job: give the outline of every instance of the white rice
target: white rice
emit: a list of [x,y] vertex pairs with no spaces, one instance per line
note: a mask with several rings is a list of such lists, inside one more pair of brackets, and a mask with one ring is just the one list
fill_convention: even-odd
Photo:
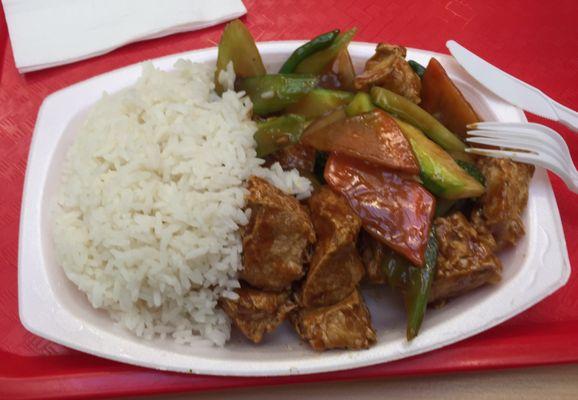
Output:
[[[230,321],[216,306],[219,296],[235,298],[233,290],[240,286],[235,274],[241,267],[242,247],[238,228],[248,222],[248,213],[243,211],[246,192],[243,184],[250,175],[262,176],[285,192],[304,198],[311,194],[310,182],[295,171],[284,172],[278,164],[269,169],[261,168],[262,160],[257,159],[253,137],[256,127],[249,117],[251,103],[243,94],[229,90],[220,97],[215,94],[212,79],[215,69],[179,59],[171,72],[158,71],[150,64],[144,64],[142,76],[134,86],[114,95],[104,95],[91,111],[67,154],[53,219],[53,232],[57,258],[67,276],[86,294],[93,307],[107,310],[115,321],[143,338],[170,337],[182,343],[191,343],[201,337],[222,346],[229,337]],[[229,89],[234,79],[234,71],[230,68],[218,78]]]

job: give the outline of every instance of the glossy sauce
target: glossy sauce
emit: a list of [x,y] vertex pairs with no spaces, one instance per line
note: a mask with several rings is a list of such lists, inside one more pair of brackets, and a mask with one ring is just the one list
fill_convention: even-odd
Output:
[[320,128],[312,128],[305,131],[300,139],[302,143],[321,151],[341,153],[395,170],[411,174],[419,174],[419,168],[409,142],[393,118],[383,111],[378,109],[370,112],[340,120]]
[[461,137],[462,139],[466,137],[467,125],[473,123],[481,121],[475,111],[449,77],[441,64],[433,57],[427,67],[422,82],[422,88],[421,92],[422,100],[420,106],[434,116],[445,126],[451,131]]
[[351,206],[361,219],[364,227],[371,235],[397,252],[403,255],[416,266],[422,266],[424,262],[424,256],[431,224],[435,208],[435,198],[417,182],[363,161],[342,155],[332,153],[326,165],[324,176],[331,188],[345,196]]

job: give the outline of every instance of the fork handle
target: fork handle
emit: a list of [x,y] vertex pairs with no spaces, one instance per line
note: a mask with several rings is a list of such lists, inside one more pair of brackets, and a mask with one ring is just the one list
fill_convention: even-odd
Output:
[[555,101],[550,102],[559,118],[559,122],[563,123],[565,125],[575,132],[578,132],[578,113],[575,111]]

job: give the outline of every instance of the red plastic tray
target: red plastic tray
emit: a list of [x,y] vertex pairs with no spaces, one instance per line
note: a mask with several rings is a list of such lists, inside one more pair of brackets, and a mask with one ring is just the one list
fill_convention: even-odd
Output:
[[[437,373],[559,363],[578,362],[578,277],[574,273],[564,288],[521,315],[489,331],[443,349],[408,359],[349,371],[301,376],[262,378],[217,377],[160,372],[117,363],[77,352],[44,340],[27,332],[19,322],[17,307],[17,246],[21,195],[29,144],[39,106],[46,95],[65,86],[101,73],[150,58],[214,45],[220,36],[221,26],[208,29],[130,45],[104,56],[66,66],[20,76],[15,69],[2,11],[0,31],[0,357],[0,398],[69,398],[193,391],[301,382],[343,380]],[[522,79],[542,89],[556,99],[574,109],[578,109],[578,29],[574,19],[578,12],[578,3],[573,0],[556,2],[554,7],[545,2],[508,1],[395,1],[275,0],[263,1],[245,0],[249,15],[244,19],[258,40],[304,39],[336,27],[358,26],[359,30],[356,40],[373,42],[386,41],[446,53],[444,43],[448,38],[455,39]],[[570,193],[556,177],[551,177],[562,217],[571,264],[578,265],[578,197]],[[578,137],[559,125],[530,116],[530,120],[550,125],[564,135],[578,161]]]

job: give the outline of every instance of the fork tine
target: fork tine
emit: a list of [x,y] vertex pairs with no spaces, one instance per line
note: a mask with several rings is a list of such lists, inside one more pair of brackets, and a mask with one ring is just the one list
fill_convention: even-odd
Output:
[[554,135],[548,134],[541,131],[532,130],[523,131],[515,130],[499,132],[492,130],[478,130],[468,131],[468,135],[495,138],[511,138],[512,146],[506,146],[509,147],[518,147],[517,143],[524,142],[526,145],[531,143],[533,146],[535,151],[547,153],[554,157],[562,157],[565,162],[571,163],[572,161],[568,148],[564,140],[554,131]]
[[529,122],[524,123],[512,122],[503,122],[491,121],[489,122],[479,122],[467,125],[469,129],[492,129],[506,131],[510,129],[522,130],[531,132],[537,130],[549,135],[554,136],[560,137],[560,135],[554,130],[546,126],[537,123]]
[[508,158],[514,161],[532,164],[543,167],[553,172],[563,180],[570,189],[578,193],[578,171],[574,165],[567,145],[563,137],[549,127],[533,123],[524,124],[490,122],[467,125],[469,129],[467,142],[509,148],[510,150],[469,147],[465,152],[499,158]]
[[474,148],[468,148],[465,152],[496,158],[508,158],[516,162],[531,164],[550,170],[562,179],[570,187],[575,186],[575,184],[572,180],[571,176],[571,172],[567,170],[566,165],[555,159],[551,160],[547,157],[530,153],[521,153],[513,151],[493,150]]
[[566,164],[556,157],[553,157],[548,154],[531,152],[533,153],[521,152],[514,150],[501,150],[478,148],[468,148],[466,152],[498,158],[508,158],[514,161],[539,165],[545,168],[557,171],[567,171]]
[[499,147],[503,147],[504,141],[502,138],[500,138],[489,136],[476,136],[474,137],[470,136],[464,140],[468,143],[480,144]]
[[466,132],[470,135],[489,135],[493,137],[509,137],[512,133],[519,137],[529,138],[533,138],[542,137],[542,134],[537,134],[534,132],[528,132],[511,129],[506,131],[507,130],[499,130],[492,128],[482,128],[478,127],[477,129],[473,130],[471,129]]
[[505,131],[511,130],[511,129],[532,131],[537,129],[540,125],[539,124],[531,123],[504,122],[499,122],[479,122],[467,125],[469,129],[489,129]]
[[[505,150],[487,149],[483,148],[470,147],[465,150],[468,153],[476,154],[490,157],[499,158],[509,158],[511,159],[521,153],[520,152]],[[531,153],[523,153],[526,154],[533,154]]]
[[478,122],[466,125],[468,129],[493,129],[500,130],[517,128],[519,125],[518,123],[500,122],[493,122],[489,121],[491,122]]
[[[497,138],[495,139],[474,137],[465,139],[469,142],[504,147],[510,150],[494,150],[496,151],[495,155],[498,156],[498,152],[505,154],[514,161],[517,161],[535,164],[540,161],[540,165],[552,169],[551,165],[556,165],[558,171],[563,170],[567,171],[567,163],[562,159],[551,149],[546,146],[538,147],[525,145],[521,143],[513,143],[504,138]],[[472,150],[475,151],[479,149],[475,148]]]
[[565,140],[564,139],[559,133],[552,129],[546,126],[540,124],[533,123],[529,124],[532,128],[537,130],[541,133],[542,133],[544,137],[547,137],[565,149],[567,149],[567,145]]
[[492,130],[509,133],[514,130],[518,132],[523,132],[533,136],[547,137],[552,141],[565,148],[567,147],[563,137],[551,128],[535,123],[522,123],[480,122],[468,125],[468,129],[479,129]]
[[526,163],[540,166],[544,168],[550,169],[555,168],[553,169],[559,170],[558,162],[551,163],[546,161],[538,155],[531,153],[521,153],[516,151],[500,150],[492,150],[480,148],[468,148],[465,152],[479,155],[496,158],[506,158],[516,162]]
[[466,138],[466,142],[486,145],[519,150],[533,152],[531,153],[536,153],[539,151],[534,146],[530,145],[520,142],[516,142],[507,138],[487,137],[478,136],[474,137],[470,137]]
[[502,149],[496,149],[494,150],[510,153],[517,153],[512,155],[512,157],[523,154],[525,155],[530,154],[538,156],[538,158],[545,161],[550,164],[555,163],[555,164],[564,165],[569,164],[553,149],[545,145],[538,146],[522,142],[516,142],[507,138],[470,137],[465,139],[467,142],[500,147]]
[[540,133],[536,134],[524,133],[516,131],[510,131],[506,134],[490,130],[476,130],[467,132],[472,137],[494,138],[504,141],[498,146],[512,148],[517,148],[534,152],[548,154],[552,157],[562,157],[566,161],[571,160],[567,148],[562,148],[554,141]]

